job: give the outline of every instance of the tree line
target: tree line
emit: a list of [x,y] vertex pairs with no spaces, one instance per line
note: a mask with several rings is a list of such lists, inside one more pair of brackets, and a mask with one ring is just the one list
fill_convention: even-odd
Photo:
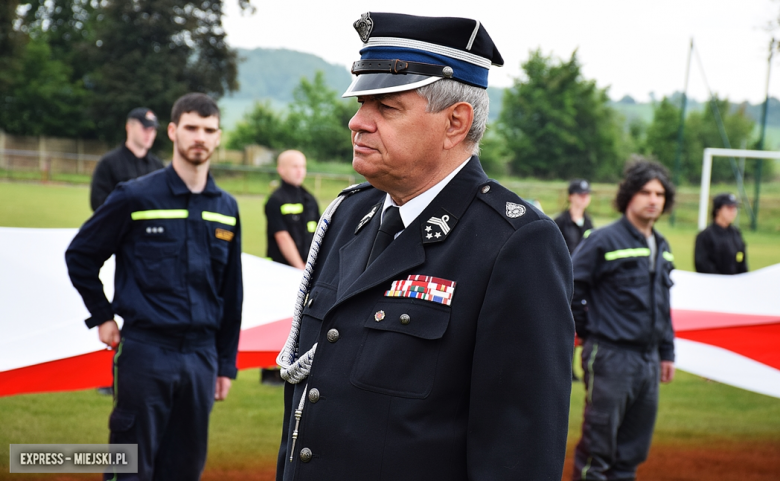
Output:
[[[655,103],[653,119],[648,123],[638,119],[628,122],[611,106],[607,88],[599,88],[594,80],[584,78],[576,51],[567,59],[561,61],[536,49],[522,65],[523,74],[504,94],[499,118],[490,124],[482,142],[480,159],[490,175],[510,175],[548,179],[586,178],[595,181],[611,182],[620,178],[625,161],[637,154],[655,158],[673,171],[677,151],[680,116],[679,100],[666,97]],[[348,122],[358,107],[354,100],[345,101],[325,84],[322,73],[318,72],[312,80],[302,78],[295,90],[293,102],[285,109],[276,110],[268,103],[257,103],[230,136],[230,146],[236,149],[255,142],[274,149],[297,148],[320,161],[350,161],[351,155]],[[686,116],[680,164],[680,180],[692,183],[700,181],[703,148],[725,146],[716,118],[720,117],[731,148],[756,148],[756,140],[753,135],[755,124],[743,107],[733,108],[727,99],[716,98],[706,104],[704,109],[692,111]],[[713,181],[734,181],[734,172],[728,162],[717,162],[713,167]],[[745,169],[746,178],[752,177],[754,164],[750,162]]]
[[[117,143],[124,138],[123,123],[128,112],[136,106],[150,107],[166,125],[173,102],[187,91],[205,92],[217,98],[238,88],[236,52],[229,47],[222,24],[223,0],[198,1],[172,0],[7,0],[0,5],[0,128],[12,134],[91,138]],[[619,178],[624,162],[636,153],[656,158],[672,170],[677,152],[680,117],[679,101],[667,98],[655,103],[652,122],[627,121],[609,103],[608,89],[583,76],[576,50],[568,59],[559,59],[536,49],[522,65],[522,73],[504,93],[499,117],[490,124],[482,144],[481,160],[490,174],[523,176],[544,179],[582,177],[595,181],[613,181]],[[238,148],[255,143],[275,149],[298,148],[317,161],[350,161],[351,155],[350,133],[347,125],[358,106],[354,99],[340,99],[340,93],[328,86],[321,71],[311,79],[301,78],[287,107],[277,110],[268,103],[258,103],[228,135],[229,147]],[[680,167],[682,181],[699,182],[703,147],[725,147],[725,137],[733,148],[755,148],[755,125],[743,108],[733,108],[726,99],[714,99],[686,116]],[[713,181],[727,181],[735,178],[730,162],[716,162],[713,168]],[[751,177],[754,163],[746,164],[746,177]],[[167,142],[166,136],[159,135],[157,149]],[[249,0],[237,0],[242,7],[250,9]]]
[[[0,128],[12,134],[91,138],[115,142],[124,139],[123,125],[128,111],[139,106],[151,107],[164,126],[168,121],[172,104],[182,94],[194,91],[207,93],[217,98],[238,88],[236,54],[225,42],[226,33],[222,27],[223,4],[221,0],[197,1],[169,0],[4,0],[0,9]],[[242,8],[251,8],[248,0],[238,0]]]

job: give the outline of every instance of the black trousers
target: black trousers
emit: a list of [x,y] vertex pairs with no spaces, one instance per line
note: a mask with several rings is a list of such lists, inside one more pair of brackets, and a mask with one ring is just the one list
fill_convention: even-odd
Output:
[[114,407],[109,422],[111,444],[138,444],[138,474],[105,473],[104,480],[199,480],[206,461],[209,417],[214,400],[217,368],[217,356],[214,341],[186,342],[164,346],[123,336],[114,358]]
[[657,349],[642,352],[594,340],[588,340],[583,344],[582,357],[586,395],[582,436],[576,448],[573,480],[635,480],[637,466],[646,460],[650,446],[657,412],[660,375],[660,359]]

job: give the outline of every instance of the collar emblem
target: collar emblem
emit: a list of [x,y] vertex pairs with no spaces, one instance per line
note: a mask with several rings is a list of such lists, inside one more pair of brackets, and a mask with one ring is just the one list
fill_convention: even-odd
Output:
[[424,244],[444,241],[448,235],[454,228],[459,219],[442,208],[444,216],[438,217],[432,216],[425,223],[421,225],[422,229],[422,239]]
[[379,204],[373,206],[371,210],[363,217],[357,226],[355,230],[355,235],[371,220],[378,210]]
[[506,215],[510,218],[516,218],[520,217],[525,214],[526,208],[522,205],[510,202],[506,202]]

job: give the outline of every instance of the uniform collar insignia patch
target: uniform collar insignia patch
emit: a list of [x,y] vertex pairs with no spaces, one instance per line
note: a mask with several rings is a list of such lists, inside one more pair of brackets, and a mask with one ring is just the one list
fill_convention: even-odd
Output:
[[357,234],[373,217],[378,211],[381,204],[375,204],[372,208],[361,220],[357,226],[355,230],[355,234]]
[[353,26],[358,33],[363,43],[367,43],[370,37],[370,35],[373,29],[374,23],[370,16],[370,12],[365,12],[367,13],[362,14],[360,19],[354,22]]
[[516,218],[520,217],[525,214],[526,208],[522,205],[510,202],[506,202],[506,215],[510,218]]
[[454,228],[458,220],[455,216],[445,211],[444,214],[439,217],[431,216],[422,226],[422,236],[424,244],[444,241],[448,235]]

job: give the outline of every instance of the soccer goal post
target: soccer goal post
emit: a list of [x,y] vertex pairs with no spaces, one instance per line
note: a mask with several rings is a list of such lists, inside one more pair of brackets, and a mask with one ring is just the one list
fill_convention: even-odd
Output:
[[711,181],[712,165],[713,157],[727,157],[742,158],[765,159],[780,159],[780,152],[774,151],[764,151],[735,149],[713,148],[704,148],[700,195],[698,226],[699,231],[703,230],[707,224],[707,214],[709,202],[709,193]]

